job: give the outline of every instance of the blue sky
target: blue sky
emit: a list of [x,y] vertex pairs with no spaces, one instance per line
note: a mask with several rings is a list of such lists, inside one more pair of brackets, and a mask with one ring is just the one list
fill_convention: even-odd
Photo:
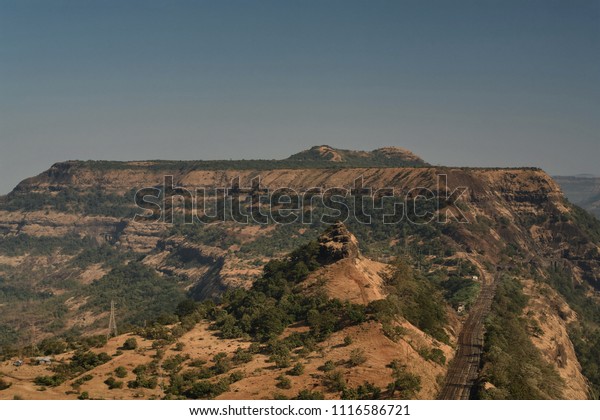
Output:
[[431,163],[466,166],[540,166],[553,174],[600,173],[600,0],[352,1],[252,1],[0,0],[0,193],[7,193],[23,178],[37,174],[55,162],[73,159],[176,159],[281,158],[316,144],[367,150],[389,145],[407,147]]

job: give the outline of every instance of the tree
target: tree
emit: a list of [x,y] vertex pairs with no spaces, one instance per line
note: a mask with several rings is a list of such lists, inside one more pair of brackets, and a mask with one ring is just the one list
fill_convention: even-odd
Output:
[[133,337],[129,337],[124,343],[122,347],[123,350],[135,350],[138,346],[137,340]]
[[389,398],[393,398],[396,392],[400,392],[402,399],[412,399],[421,389],[421,378],[406,371],[404,367],[399,360],[395,359],[388,365],[392,370],[392,376],[395,380],[389,384],[388,383]]

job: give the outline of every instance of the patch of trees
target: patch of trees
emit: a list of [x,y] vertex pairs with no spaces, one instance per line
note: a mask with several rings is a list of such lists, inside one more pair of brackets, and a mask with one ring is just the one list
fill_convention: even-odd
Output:
[[461,305],[465,305],[468,309],[476,300],[480,290],[480,284],[470,278],[466,278],[452,275],[447,280],[440,283],[444,291],[444,296],[448,302],[455,308],[457,308]]
[[[539,352],[530,340],[527,319],[521,314],[527,303],[527,298],[522,290],[522,286],[517,279],[505,276],[498,286],[492,307],[492,311],[486,323],[486,331],[483,358],[484,367],[480,379],[483,383],[478,392],[480,399],[524,399],[528,400],[549,399],[561,399],[564,384],[554,367],[543,360]],[[486,381],[495,386],[486,390],[483,386]]]
[[71,266],[79,268],[84,268],[94,264],[102,264],[103,267],[114,267],[126,259],[136,257],[132,252],[123,252],[119,251],[113,246],[107,244],[103,244],[99,246],[87,247],[84,249],[69,262]]
[[401,399],[414,399],[416,395],[421,389],[421,381],[420,377],[407,371],[405,366],[398,360],[394,360],[387,366],[392,369],[392,375],[393,381],[388,385],[387,389],[389,394],[388,398],[393,399],[398,392]]
[[133,261],[126,265],[120,265],[116,267],[103,277],[82,290],[81,294],[90,297],[84,308],[96,311],[101,310],[105,311],[110,305],[111,299],[116,302],[121,324],[141,325],[147,320],[152,321],[164,314],[172,315],[176,308],[177,303],[183,301],[184,295],[178,278],[161,276],[152,269],[137,261]]
[[19,210],[32,211],[51,209],[61,212],[70,213],[76,213],[90,215],[100,215],[126,218],[135,216],[134,200],[135,190],[132,190],[123,195],[108,193],[97,188],[92,190],[79,190],[68,187],[54,193],[15,192],[9,194],[2,208],[9,211],[15,211]]
[[68,363],[58,364],[53,365],[51,369],[55,373],[50,376],[39,376],[35,378],[34,383],[43,386],[51,386],[51,387],[59,385],[65,381],[71,379],[111,360],[110,356],[104,352],[100,353],[96,353],[89,351],[78,350],[77,349]]
[[392,270],[384,279],[389,294],[385,299],[371,302],[368,307],[368,312],[385,325],[390,324],[395,317],[401,316],[420,329],[442,342],[448,342],[448,337],[444,329],[447,322],[444,307],[445,303],[441,293],[433,282],[418,272],[413,271],[409,264],[404,260],[397,260]]
[[60,249],[64,254],[73,255],[87,247],[92,247],[96,246],[95,239],[88,237],[81,237],[75,233],[71,233],[61,237],[49,237],[45,236],[37,237],[31,236],[27,234],[21,233],[16,235],[4,235],[0,236],[0,254],[8,256],[16,256],[23,255],[27,253],[34,255],[49,255]]
[[366,321],[366,314],[363,306],[328,298],[324,293],[306,294],[298,284],[313,271],[322,265],[319,253],[319,245],[315,242],[311,242],[294,251],[285,259],[271,261],[265,266],[263,276],[255,282],[250,290],[238,289],[230,290],[222,296],[222,307],[214,312],[215,326],[225,338],[249,337],[262,342],[266,342],[279,336],[287,326],[295,322],[305,322],[310,328],[310,335],[295,338],[322,340],[334,332],[348,326]]

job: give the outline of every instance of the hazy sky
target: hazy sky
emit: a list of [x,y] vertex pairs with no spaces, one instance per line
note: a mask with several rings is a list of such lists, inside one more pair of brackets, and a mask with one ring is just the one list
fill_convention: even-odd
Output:
[[47,169],[53,162],[74,159],[169,159],[280,158],[316,144],[368,150],[387,145],[406,146],[431,163],[467,166],[540,166],[553,174],[600,173],[600,0],[395,1],[307,0],[242,1],[0,0],[0,193],[6,193],[22,179]]

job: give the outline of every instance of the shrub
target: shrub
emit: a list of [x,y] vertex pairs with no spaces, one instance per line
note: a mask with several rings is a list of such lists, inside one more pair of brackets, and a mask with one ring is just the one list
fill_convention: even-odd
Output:
[[350,345],[353,343],[353,340],[351,336],[348,335],[344,337],[344,341],[343,342],[345,346],[349,346]]
[[222,380],[214,383],[207,381],[201,381],[194,384],[191,388],[184,392],[184,394],[187,398],[194,399],[211,399],[225,392],[229,389],[228,381]]
[[328,360],[321,366],[318,369],[324,372],[328,372],[334,369],[335,369],[335,364],[332,360]]
[[197,358],[190,361],[189,366],[194,367],[201,367],[207,364],[206,360],[198,358]]
[[241,347],[238,347],[235,352],[232,358],[232,361],[237,364],[243,364],[252,361],[253,357],[252,353],[250,351],[242,349]]
[[350,356],[349,362],[350,366],[358,366],[366,362],[367,359],[365,353],[363,349],[358,349],[358,348],[351,351]]
[[291,364],[291,360],[289,355],[285,354],[273,354],[269,359],[269,361],[275,363],[276,368],[288,368]]
[[225,373],[232,369],[232,365],[231,361],[227,358],[227,354],[223,352],[217,354],[212,358],[215,363],[212,368],[212,369],[217,375]]
[[306,389],[302,389],[298,394],[295,399],[300,400],[323,400],[324,396],[322,392],[316,391],[310,391]]
[[444,353],[441,349],[437,348],[435,348],[430,351],[430,359],[436,363],[442,366],[444,366],[446,362],[446,358]]
[[119,378],[123,378],[127,376],[127,371],[125,367],[121,366],[118,366],[114,371],[115,375]]
[[138,375],[135,380],[128,382],[127,386],[132,389],[141,388],[154,389],[158,386],[158,381],[155,376],[151,376],[151,377],[143,375]]
[[236,370],[229,375],[229,381],[230,383],[234,383],[244,378],[245,376],[244,372],[239,370]]
[[171,356],[166,359],[165,360],[162,364],[163,369],[172,373],[175,373],[181,370],[181,365],[186,359],[186,357],[179,354],[176,355],[172,356]]
[[39,376],[34,379],[34,383],[37,385],[41,386],[54,387],[59,385],[64,382],[66,378],[60,375],[54,374],[56,375],[48,376]]
[[12,384],[6,381],[2,378],[0,378],[0,391],[3,390],[8,389]]
[[135,350],[138,346],[137,340],[133,337],[131,337],[126,340],[121,348],[124,350]]
[[292,376],[299,376],[303,374],[305,369],[304,365],[301,363],[296,363],[291,370],[290,369],[287,373]]
[[404,365],[403,366],[399,360],[394,360],[388,365],[392,370],[392,376],[395,380],[389,384],[388,383],[389,398],[393,398],[396,392],[400,392],[402,399],[412,399],[421,389],[421,378],[406,371]]
[[110,389],[119,389],[123,387],[123,383],[124,382],[115,380],[113,377],[109,377],[109,378],[104,381],[104,382],[108,387]]
[[323,384],[327,389],[328,391],[333,392],[338,392],[344,390],[346,387],[346,381],[342,372],[338,370],[334,370],[325,374],[323,380]]
[[284,375],[281,375],[277,377],[277,381],[276,386],[281,389],[290,389],[292,385],[291,382],[290,378]]
[[381,396],[381,389],[368,382],[366,382],[356,388],[346,388],[342,391],[341,398],[345,400],[378,400]]

